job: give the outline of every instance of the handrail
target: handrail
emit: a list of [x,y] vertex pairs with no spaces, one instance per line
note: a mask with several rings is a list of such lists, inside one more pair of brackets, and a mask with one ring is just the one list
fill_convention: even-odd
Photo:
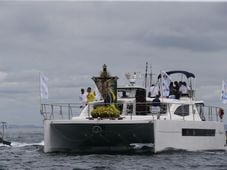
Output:
[[214,106],[204,106],[204,113],[208,113],[206,114],[204,114],[204,116],[205,120],[210,121],[222,121],[222,120],[219,115],[219,111],[220,107]]
[[[48,103],[46,104],[41,104],[40,111],[40,112],[43,116],[45,120],[48,119],[55,119],[59,118],[64,119],[71,119],[73,116],[74,115],[78,114],[79,111],[81,111],[79,103],[51,103],[53,104]],[[67,111],[67,118],[64,117],[64,116]]]
[[[83,109],[79,106],[82,104],[78,103],[49,103],[45,104],[41,104],[40,111],[46,121],[46,119],[52,120],[55,119],[66,119],[70,120],[73,116],[79,116],[79,115],[82,110]],[[177,115],[171,111],[171,104],[178,104],[176,103],[165,103],[161,102],[160,111],[159,113],[155,112],[154,113],[151,106],[155,103],[153,102],[138,102],[136,103],[130,102],[127,109],[125,108],[128,112],[125,111],[123,116],[126,115],[130,115],[130,119],[132,120],[132,118],[136,115],[152,115],[153,119],[154,119],[156,115],[158,120],[159,119],[161,115],[162,116],[166,115],[166,118],[171,120],[173,119],[173,115]],[[180,104],[179,102],[179,106],[190,105],[192,105],[192,108],[193,120],[195,120],[195,114],[199,114],[201,120],[206,121],[222,121],[222,120],[219,115],[219,109],[221,108],[214,106],[203,106],[205,105],[199,106],[202,108],[197,108],[197,106],[193,104]],[[87,117],[91,119],[91,112],[93,108],[93,106],[97,104],[98,103],[90,103],[87,107]],[[181,112],[182,120],[185,120],[187,113],[182,111],[184,111],[185,110],[180,110]],[[117,104],[121,104],[123,107],[123,103],[115,103]],[[192,113],[189,110],[190,114]],[[196,111],[195,109],[197,109],[197,113]]]

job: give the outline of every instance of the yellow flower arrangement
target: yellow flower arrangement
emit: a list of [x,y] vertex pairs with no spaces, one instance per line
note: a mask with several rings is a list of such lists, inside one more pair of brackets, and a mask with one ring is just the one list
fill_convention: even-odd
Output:
[[95,118],[99,117],[102,118],[118,118],[120,115],[120,111],[116,108],[117,107],[113,104],[109,105],[101,106],[96,106],[98,107],[94,109],[91,113],[92,117]]

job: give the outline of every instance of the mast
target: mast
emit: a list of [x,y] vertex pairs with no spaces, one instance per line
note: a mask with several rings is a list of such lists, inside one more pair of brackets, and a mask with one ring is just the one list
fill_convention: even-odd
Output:
[[6,126],[6,122],[1,122],[2,126],[2,130],[0,140],[4,141],[2,140],[4,140],[5,130]]
[[148,66],[148,62],[146,62],[146,66],[145,75],[145,90],[147,87],[147,72]]
[[1,122],[2,126],[2,141],[4,138],[5,130],[6,126],[6,122]]
[[11,145],[11,142],[7,141],[4,140],[5,132],[5,128],[7,128],[7,123],[5,122],[0,122],[2,125],[2,130],[0,139],[0,143],[7,145]]
[[150,82],[150,88],[152,84],[153,71],[152,73],[152,63],[150,66],[150,73],[149,74],[150,78],[149,76]]

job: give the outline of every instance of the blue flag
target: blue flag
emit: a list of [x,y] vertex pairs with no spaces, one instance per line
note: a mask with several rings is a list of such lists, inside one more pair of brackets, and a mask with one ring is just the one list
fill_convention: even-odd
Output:
[[222,84],[222,88],[221,95],[221,99],[222,103],[226,104],[227,102],[227,84],[223,79]]

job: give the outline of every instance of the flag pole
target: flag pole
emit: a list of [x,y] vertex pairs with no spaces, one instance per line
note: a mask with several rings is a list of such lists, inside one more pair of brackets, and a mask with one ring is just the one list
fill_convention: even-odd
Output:
[[39,96],[40,108],[40,112],[42,115],[42,110],[41,97],[41,79],[40,81],[41,77],[41,72],[39,72],[39,82],[38,80],[39,84]]
[[42,103],[42,99],[48,99],[48,87],[47,82],[48,84],[48,79],[45,75],[40,72],[40,86],[39,84],[40,90],[40,111],[42,114],[44,110],[45,112],[45,109],[46,105]]
[[162,101],[163,103],[163,74],[162,70],[160,70],[161,80],[160,86],[160,90],[161,92],[160,93]]

